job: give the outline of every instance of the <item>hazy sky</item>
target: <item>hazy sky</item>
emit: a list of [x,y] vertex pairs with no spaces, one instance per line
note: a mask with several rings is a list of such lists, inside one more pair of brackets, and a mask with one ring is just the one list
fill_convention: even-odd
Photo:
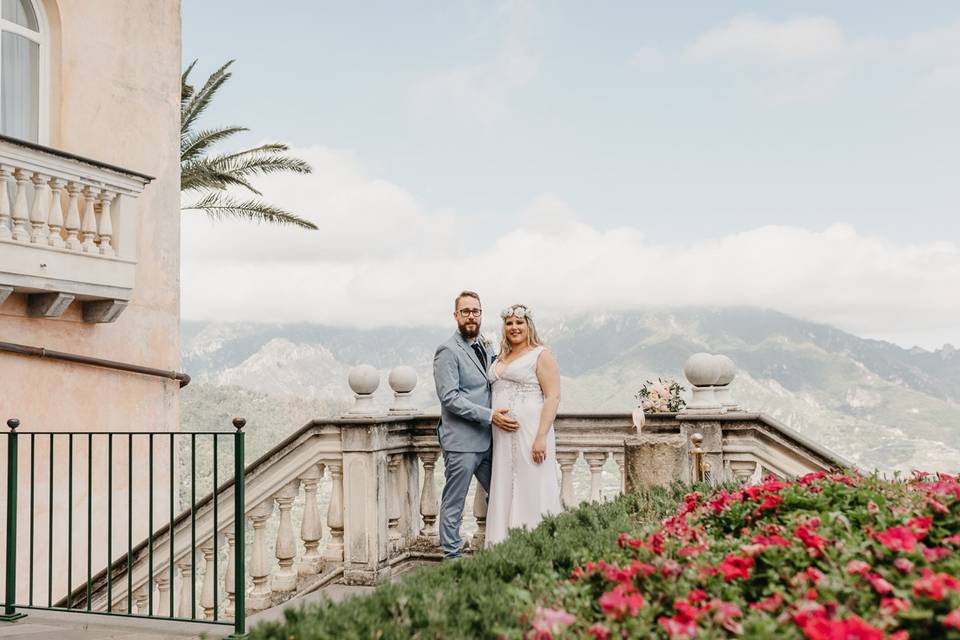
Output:
[[259,182],[267,198],[313,219],[322,231],[310,233],[186,218],[183,231],[183,316],[190,318],[378,324],[447,323],[451,296],[464,287],[480,289],[490,310],[519,299],[549,314],[687,304],[746,304],[773,308],[865,335],[930,347],[960,340],[960,6],[953,2],[661,3],[506,2],[356,3],[183,0],[183,61],[199,58],[197,80],[234,57],[234,76],[201,125],[242,124],[253,129],[240,143],[284,140],[316,167],[311,177],[274,177]]

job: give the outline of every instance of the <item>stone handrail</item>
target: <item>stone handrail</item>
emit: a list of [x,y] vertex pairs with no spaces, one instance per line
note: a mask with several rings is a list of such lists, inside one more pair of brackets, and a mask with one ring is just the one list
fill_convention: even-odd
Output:
[[76,298],[83,300],[83,319],[88,322],[112,322],[124,310],[134,285],[139,219],[134,203],[152,177],[4,136],[0,136],[0,298],[1,302],[14,291],[28,294],[27,310],[30,315],[52,317],[60,316]]

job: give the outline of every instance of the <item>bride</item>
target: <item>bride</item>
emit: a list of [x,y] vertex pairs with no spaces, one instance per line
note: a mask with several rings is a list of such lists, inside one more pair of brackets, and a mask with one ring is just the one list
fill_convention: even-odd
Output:
[[529,309],[523,305],[514,305],[502,311],[503,331],[500,353],[487,372],[492,385],[492,405],[494,409],[506,408],[519,424],[519,428],[512,432],[498,428],[493,430],[492,472],[489,496],[485,545],[490,546],[505,539],[510,528],[522,527],[535,528],[544,516],[561,512],[560,493],[556,468],[556,442],[553,424],[558,409],[560,396],[560,374],[556,360],[540,341]]

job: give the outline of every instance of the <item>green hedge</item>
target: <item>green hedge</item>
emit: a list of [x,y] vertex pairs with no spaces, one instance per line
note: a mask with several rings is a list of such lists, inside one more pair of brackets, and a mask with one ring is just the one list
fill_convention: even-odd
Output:
[[423,568],[396,582],[381,586],[368,596],[352,598],[338,604],[323,603],[286,611],[284,622],[260,624],[251,631],[251,639],[279,638],[285,640],[338,639],[495,638],[503,634],[518,638],[526,626],[520,617],[529,610],[539,594],[551,591],[558,581],[568,577],[573,568],[617,548],[617,537],[622,532],[632,532],[672,514],[688,488],[677,486],[622,497],[606,504],[587,504],[575,510],[547,519],[536,530],[516,532],[504,543],[462,561]]

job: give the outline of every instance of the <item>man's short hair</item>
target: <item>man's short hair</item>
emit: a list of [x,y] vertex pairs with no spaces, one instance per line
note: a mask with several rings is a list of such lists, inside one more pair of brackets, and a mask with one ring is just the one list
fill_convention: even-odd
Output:
[[460,299],[464,297],[471,297],[477,299],[478,303],[480,302],[480,298],[477,293],[469,290],[461,291],[455,299],[455,303],[454,310],[456,311],[458,308]]

